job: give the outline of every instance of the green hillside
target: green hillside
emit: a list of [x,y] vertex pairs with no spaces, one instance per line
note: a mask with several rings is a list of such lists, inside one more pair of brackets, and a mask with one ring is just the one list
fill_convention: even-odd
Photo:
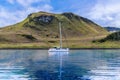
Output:
[[[47,46],[47,47],[55,45],[55,44],[58,45],[59,41],[59,32],[58,23],[61,22],[62,24],[63,42],[64,42],[66,38],[69,43],[74,42],[74,40],[78,42],[80,41],[78,40],[92,40],[93,38],[93,37],[97,36],[97,37],[106,35],[108,33],[105,29],[88,19],[77,15],[72,13],[66,13],[58,14],[43,12],[39,12],[37,13],[33,13],[29,15],[28,16],[25,20],[16,24],[2,28],[0,30],[0,43],[34,43],[39,43],[39,45],[44,44],[45,44],[44,47]],[[71,45],[70,43],[69,45]],[[36,44],[35,45],[36,47]]]
[[120,41],[120,31],[116,32],[114,32],[110,34],[104,38],[100,40],[97,41],[101,42],[112,41]]
[[120,48],[120,31],[116,32],[109,33],[106,37],[99,39],[97,39],[92,41],[95,48],[118,48],[116,49]]

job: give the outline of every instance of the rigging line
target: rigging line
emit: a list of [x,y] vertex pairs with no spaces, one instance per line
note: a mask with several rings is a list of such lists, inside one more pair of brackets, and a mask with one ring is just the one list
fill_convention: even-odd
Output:
[[66,45],[66,47],[70,47],[68,45],[67,39],[67,35],[65,34],[65,30],[63,25],[62,29],[63,31],[63,35],[65,39]]

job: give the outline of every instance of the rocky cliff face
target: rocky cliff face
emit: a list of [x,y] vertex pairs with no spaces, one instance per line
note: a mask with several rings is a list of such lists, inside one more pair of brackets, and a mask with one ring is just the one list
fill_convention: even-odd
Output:
[[52,22],[52,21],[54,17],[54,16],[42,15],[37,17],[36,17],[32,19],[34,22],[41,22],[47,24],[51,22]]

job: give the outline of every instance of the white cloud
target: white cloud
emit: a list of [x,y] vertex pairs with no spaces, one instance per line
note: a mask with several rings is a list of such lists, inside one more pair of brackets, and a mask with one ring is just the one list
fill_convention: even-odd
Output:
[[14,4],[14,1],[16,0],[7,0],[9,3]]
[[6,0],[10,3],[13,4],[17,2],[18,3],[23,6],[27,6],[32,4],[33,3],[39,2],[44,0]]
[[31,4],[39,2],[50,2],[50,0],[6,0],[10,3],[13,4],[17,3],[24,7],[30,6]]
[[34,3],[44,1],[42,0],[16,0],[16,2],[17,2],[23,6],[29,6]]
[[103,21],[103,23],[110,23],[106,25],[115,26],[116,26],[120,27],[120,14],[119,16],[120,10],[120,0],[97,0],[97,2],[90,11],[89,16],[91,19],[98,21]]
[[[0,6],[0,27],[1,27],[14,24],[21,21],[27,17],[28,15],[29,14],[34,12],[43,11],[51,12],[53,9],[53,7],[51,5],[47,4],[42,4],[44,5],[41,5],[34,7],[30,5],[28,6],[29,5],[25,6],[25,8],[21,10],[18,10],[20,9],[13,11],[12,9],[12,11],[7,9],[3,6]],[[34,1],[36,0],[31,0],[31,2],[29,2],[27,3],[32,4],[32,1]],[[14,2],[12,2],[12,0],[8,0],[11,1],[12,4],[14,4]],[[23,1],[27,1],[29,0],[25,0]]]

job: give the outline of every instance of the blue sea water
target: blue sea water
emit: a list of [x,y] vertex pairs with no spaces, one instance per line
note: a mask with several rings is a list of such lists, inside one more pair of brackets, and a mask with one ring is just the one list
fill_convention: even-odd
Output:
[[0,80],[120,80],[120,50],[72,50],[68,53],[62,52],[52,53],[48,53],[48,51],[46,50],[0,50]]

